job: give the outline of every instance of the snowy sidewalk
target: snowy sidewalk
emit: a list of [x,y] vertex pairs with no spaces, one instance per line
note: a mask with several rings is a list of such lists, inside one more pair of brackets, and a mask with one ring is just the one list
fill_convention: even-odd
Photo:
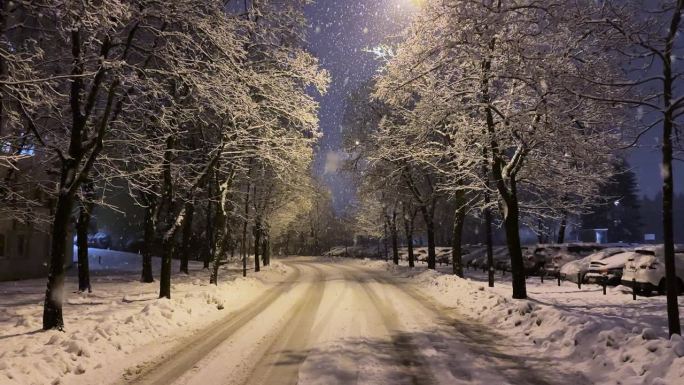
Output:
[[[664,296],[640,297],[634,302],[624,287],[609,288],[606,297],[598,285],[584,285],[580,291],[575,283],[565,282],[559,287],[555,280],[547,280],[542,284],[539,277],[529,277],[527,286],[529,299],[520,301],[511,299],[510,273],[492,289],[487,287],[486,274],[471,270],[465,272],[466,280],[447,273],[451,268],[446,266],[437,271],[427,271],[424,265],[419,265],[413,270],[381,261],[365,261],[366,266],[389,271],[395,276],[403,277],[442,304],[456,309],[463,314],[521,342],[529,342],[530,349],[520,352],[521,356],[551,359],[558,368],[580,370],[595,384],[635,385],[640,384],[684,384],[684,341],[678,336],[667,339],[665,300]],[[499,272],[495,279],[502,278]]]
[[[289,269],[276,262],[262,272],[244,278],[228,271],[227,266],[220,272],[219,286],[209,285],[208,272],[198,263],[190,263],[190,275],[174,274],[172,281],[172,300],[158,299],[158,282],[147,284],[139,283],[138,267],[132,264],[140,256],[126,253],[118,253],[130,266],[111,264],[109,269],[98,271],[91,278],[93,290],[92,294],[78,294],[76,278],[71,274],[67,277],[64,307],[65,332],[41,330],[42,306],[46,279],[39,279],[0,283],[0,384],[93,384],[105,378],[116,379],[124,369],[164,351],[179,336],[188,335],[225,316],[253,300],[289,275]],[[158,261],[155,261],[155,278],[158,279]],[[178,262],[174,261],[173,272],[178,271]]]

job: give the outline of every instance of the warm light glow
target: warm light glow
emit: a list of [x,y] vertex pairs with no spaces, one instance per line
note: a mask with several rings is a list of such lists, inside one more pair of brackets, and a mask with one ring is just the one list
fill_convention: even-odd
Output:
[[400,8],[410,9],[411,8],[420,8],[425,4],[427,0],[398,0],[398,2],[397,6]]

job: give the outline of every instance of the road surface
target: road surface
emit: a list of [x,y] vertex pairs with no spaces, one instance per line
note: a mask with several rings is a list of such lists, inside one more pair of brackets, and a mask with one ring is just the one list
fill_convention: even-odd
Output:
[[178,342],[176,346],[163,355],[129,370],[121,380],[121,384],[168,385],[174,384],[201,385],[214,384],[237,385],[276,384],[324,385],[345,384],[506,384],[518,385],[575,384],[586,383],[581,374],[553,371],[553,363],[519,357],[524,348],[459,314],[457,310],[443,307],[423,295],[409,284],[384,272],[367,268],[357,263],[331,263],[302,258],[281,261],[292,268],[293,272],[286,280],[243,308],[235,311],[209,327]]

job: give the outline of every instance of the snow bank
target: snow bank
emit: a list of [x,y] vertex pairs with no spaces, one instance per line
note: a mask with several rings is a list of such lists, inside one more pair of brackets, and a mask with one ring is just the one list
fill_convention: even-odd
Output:
[[[289,272],[285,265],[275,262],[262,272],[246,278],[235,278],[222,271],[224,281],[217,286],[208,284],[208,272],[196,268],[189,276],[182,275],[174,276],[172,288],[172,299],[157,299],[158,283],[144,284],[119,276],[94,277],[93,294],[69,294],[64,307],[66,331],[41,331],[42,308],[40,299],[44,281],[20,282],[20,290],[8,283],[0,285],[0,331],[0,384],[52,384],[97,383],[97,378],[88,378],[88,374],[120,360],[135,351],[142,361],[150,358],[145,351],[137,352],[136,348],[162,340],[180,332],[185,335],[229,314],[258,296],[274,283],[283,279]],[[67,283],[67,293],[73,293],[77,283],[70,277]],[[23,298],[30,303],[22,303]]]
[[[524,339],[533,344],[534,348],[532,353],[541,357],[552,358],[559,364],[581,371],[595,384],[619,384],[624,385],[651,384],[655,385],[684,383],[684,340],[678,334],[669,339],[651,325],[648,310],[644,310],[643,319],[616,317],[601,311],[587,310],[579,306],[564,308],[558,305],[562,300],[553,305],[537,300],[533,294],[528,300],[512,300],[502,293],[502,288],[493,291],[483,283],[437,272],[418,269],[410,270],[406,267],[378,261],[363,261],[366,266],[384,269],[407,278],[419,288],[443,304],[460,310],[463,314],[489,325],[498,331],[515,339]],[[625,296],[620,289],[611,289],[610,295]],[[549,291],[556,285],[548,285]]]

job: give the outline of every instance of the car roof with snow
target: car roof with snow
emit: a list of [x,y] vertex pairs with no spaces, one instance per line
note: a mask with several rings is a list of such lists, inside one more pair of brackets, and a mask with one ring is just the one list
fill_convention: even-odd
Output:
[[624,267],[624,266],[630,258],[636,255],[644,255],[638,253],[634,251],[624,251],[626,252],[619,253],[600,260],[596,260],[591,262],[591,267],[597,267],[610,269],[615,268]]

